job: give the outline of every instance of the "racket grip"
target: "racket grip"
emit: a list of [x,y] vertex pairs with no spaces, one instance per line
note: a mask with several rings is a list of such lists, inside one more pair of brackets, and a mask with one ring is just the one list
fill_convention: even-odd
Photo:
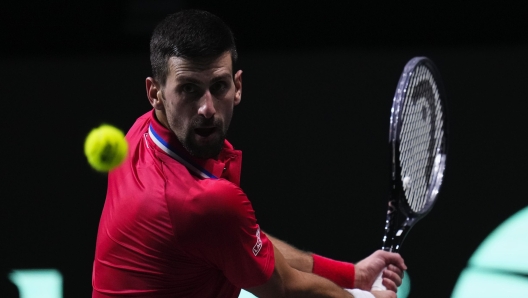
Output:
[[350,293],[356,298],[375,298],[375,296],[371,293],[367,291],[365,291],[358,289],[345,289],[346,291]]
[[386,267],[380,272],[380,273],[373,284],[372,289],[373,290],[381,291],[386,290],[386,288],[382,283],[383,278],[382,277],[383,272]]

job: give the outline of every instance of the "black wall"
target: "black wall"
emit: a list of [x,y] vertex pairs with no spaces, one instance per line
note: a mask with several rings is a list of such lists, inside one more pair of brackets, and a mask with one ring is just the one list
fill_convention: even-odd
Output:
[[2,267],[7,269],[30,268],[57,268],[64,274],[65,297],[89,297],[91,290],[91,271],[97,226],[106,190],[106,177],[89,169],[82,152],[84,138],[90,129],[105,121],[126,130],[149,106],[145,95],[144,78],[149,76],[148,33],[154,22],[178,7],[203,7],[221,15],[232,25],[239,42],[240,68],[244,70],[243,101],[236,109],[229,140],[244,153],[242,185],[252,201],[262,228],[298,247],[342,260],[358,261],[380,247],[388,187],[387,146],[390,107],[400,72],[410,57],[429,56],[439,67],[448,96],[451,132],[448,166],[442,193],[432,212],[412,230],[401,251],[408,265],[412,291],[410,297],[448,297],[463,267],[480,242],[499,224],[527,204],[521,187],[525,174],[523,106],[527,96],[528,43],[519,30],[527,25],[517,7],[472,5],[435,7],[362,4],[351,8],[329,7],[319,3],[287,6],[267,5],[258,6],[233,2],[218,4],[155,1],[152,7],[141,1],[77,4],[53,1],[26,6],[12,4],[2,22],[1,94],[4,104],[2,123],[3,146],[1,227]]

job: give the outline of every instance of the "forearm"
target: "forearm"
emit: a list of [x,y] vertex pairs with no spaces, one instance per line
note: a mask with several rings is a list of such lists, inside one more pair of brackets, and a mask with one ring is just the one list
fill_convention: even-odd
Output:
[[[351,263],[338,261],[312,254],[311,252],[304,252],[266,233],[267,236],[273,244],[281,253],[291,267],[303,272],[314,273],[327,279],[328,279],[342,287],[347,288],[353,288],[355,283],[355,271],[354,264]],[[317,263],[313,258],[317,257]]]
[[354,296],[344,289],[331,281],[315,274],[303,272],[295,269],[289,266],[279,249],[274,245],[274,252],[275,266],[273,274],[265,284],[252,288],[246,289],[258,297],[266,298],[287,297],[300,297],[329,298],[349,298]]
[[299,276],[296,278],[295,287],[286,290],[285,297],[349,297],[353,297],[353,295],[326,278],[321,277],[315,274],[298,271]]
[[283,241],[276,238],[272,236],[267,233],[265,233],[268,238],[278,250],[279,250],[286,260],[286,261],[291,267],[303,272],[312,273],[313,269],[313,260],[312,253],[302,251]]

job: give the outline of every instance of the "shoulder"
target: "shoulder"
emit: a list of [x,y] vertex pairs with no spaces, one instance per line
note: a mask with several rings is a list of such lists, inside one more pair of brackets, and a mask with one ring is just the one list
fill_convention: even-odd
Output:
[[203,179],[196,182],[193,187],[187,188],[185,198],[179,203],[172,206],[172,210],[178,214],[178,221],[181,223],[185,222],[185,226],[201,227],[205,229],[217,230],[219,228],[236,228],[237,226],[246,225],[247,222],[256,220],[252,205],[246,195],[240,187],[224,179]]
[[252,206],[245,193],[238,186],[224,179],[204,179],[197,185],[189,189],[185,199],[178,204],[178,208],[173,208],[175,214],[177,214],[178,229],[182,236],[186,235],[185,238],[194,239],[193,242],[199,241],[196,237],[200,238],[207,237],[211,239],[215,239],[221,236],[224,240],[237,235],[239,230],[254,226],[256,221],[255,215]]
[[197,193],[194,199],[205,204],[208,215],[224,215],[239,216],[246,215],[247,212],[252,210],[251,204],[247,196],[241,188],[235,184],[225,179],[205,179],[202,184],[201,191]]

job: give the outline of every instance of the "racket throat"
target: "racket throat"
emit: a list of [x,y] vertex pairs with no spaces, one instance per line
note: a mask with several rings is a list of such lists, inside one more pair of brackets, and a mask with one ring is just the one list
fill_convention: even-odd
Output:
[[[416,219],[410,218],[406,218],[403,223],[395,223],[391,229],[388,225],[386,228],[386,232],[383,241],[382,249],[386,251],[393,252],[399,252],[401,244],[407,235],[409,231],[413,225]],[[390,222],[387,223],[390,224]]]

